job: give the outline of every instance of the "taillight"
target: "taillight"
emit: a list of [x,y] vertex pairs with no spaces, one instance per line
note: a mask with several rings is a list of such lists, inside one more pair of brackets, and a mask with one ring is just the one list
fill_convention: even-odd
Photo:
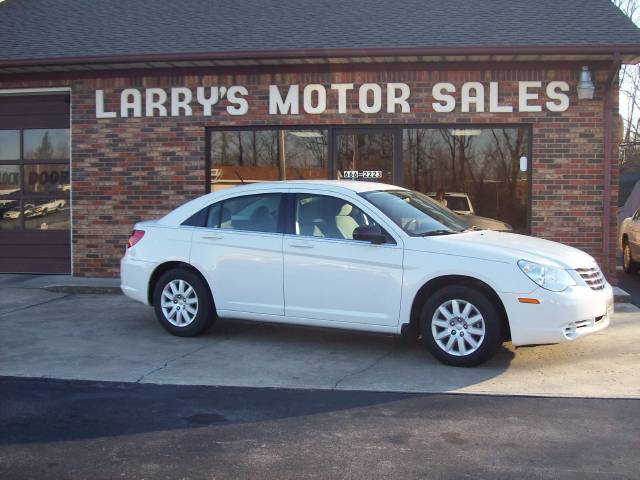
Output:
[[131,248],[137,244],[143,237],[145,233],[143,230],[133,230],[132,234],[128,240],[127,245],[128,248]]

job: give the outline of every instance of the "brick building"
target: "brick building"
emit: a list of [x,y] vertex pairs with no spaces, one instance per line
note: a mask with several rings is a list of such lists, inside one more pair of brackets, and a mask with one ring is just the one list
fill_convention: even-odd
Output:
[[451,209],[504,222],[516,231],[572,244],[595,256],[612,281],[615,274],[617,189],[618,90],[617,75],[621,63],[636,63],[640,57],[640,31],[608,0],[525,1],[521,0],[407,0],[392,4],[379,0],[312,1],[236,0],[174,2],[166,0],[92,2],[75,0],[6,0],[0,8],[0,271],[69,273],[88,276],[115,276],[127,237],[135,221],[161,216],[185,201],[211,190],[262,180],[370,176],[443,198]]

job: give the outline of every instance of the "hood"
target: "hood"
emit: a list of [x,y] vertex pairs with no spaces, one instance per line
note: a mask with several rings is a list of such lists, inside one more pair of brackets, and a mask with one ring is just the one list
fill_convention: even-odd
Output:
[[511,225],[508,224],[499,220],[489,218],[472,214],[468,215],[465,215],[461,218],[469,225],[485,229],[501,231],[511,231],[512,229]]
[[464,256],[489,260],[514,263],[521,259],[568,269],[591,267],[596,263],[593,257],[580,250],[560,243],[524,235],[486,230],[482,231],[432,237],[413,237],[420,242],[412,242],[411,244],[421,250],[437,253]]

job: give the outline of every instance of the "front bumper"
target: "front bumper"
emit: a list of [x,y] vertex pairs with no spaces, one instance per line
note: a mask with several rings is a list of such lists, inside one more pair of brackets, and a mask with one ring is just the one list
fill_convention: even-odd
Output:
[[[574,340],[583,336],[603,330],[610,324],[610,317],[613,312],[613,291],[608,282],[603,290],[594,290],[587,286],[577,286],[571,287],[563,292],[553,292],[540,288],[527,295],[507,294],[500,295],[506,310],[509,321],[513,346],[560,343]],[[539,304],[520,303],[518,299],[524,296],[539,300]]]

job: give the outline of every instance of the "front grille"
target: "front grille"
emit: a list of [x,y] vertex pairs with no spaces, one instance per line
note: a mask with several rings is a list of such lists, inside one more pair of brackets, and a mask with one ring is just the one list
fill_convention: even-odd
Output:
[[605,288],[605,280],[603,275],[600,269],[596,266],[591,268],[579,268],[575,270],[584,280],[591,289],[596,290],[601,290]]

